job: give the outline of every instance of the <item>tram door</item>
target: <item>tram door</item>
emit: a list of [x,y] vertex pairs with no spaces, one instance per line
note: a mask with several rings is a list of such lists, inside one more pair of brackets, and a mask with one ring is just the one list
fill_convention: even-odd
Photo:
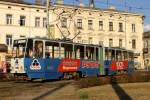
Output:
[[35,58],[32,63],[34,65],[35,63],[35,65],[40,67],[38,68],[42,71],[44,71],[44,67],[43,69],[44,65],[43,52],[43,48],[44,44],[43,41],[39,40],[35,40],[37,41],[34,41],[34,56]]
[[128,52],[128,64],[129,62],[128,69],[128,74],[129,74],[133,73],[135,65],[134,67],[134,53],[132,52]]
[[104,75],[105,71],[104,73],[105,70],[104,69],[104,56],[105,52],[104,54],[104,48],[102,47],[97,48],[99,49],[99,55],[96,55],[99,57],[100,67],[100,75]]
[[43,49],[44,44],[42,40],[34,40],[33,45],[33,56],[30,66],[28,66],[28,76],[31,78],[44,78],[44,69],[45,63],[43,62],[45,62],[43,58],[43,52],[44,54]]
[[48,79],[56,79],[56,78],[61,76],[61,73],[58,72],[58,65],[59,65],[61,61],[60,56],[60,43],[58,42],[46,41],[45,44],[45,49],[44,47],[45,51],[44,53],[45,55],[45,77]]
[[105,66],[104,72],[105,70],[105,75],[109,75],[110,71],[110,65],[112,61],[111,59],[112,55],[112,50],[107,48],[105,48],[105,63],[104,68]]

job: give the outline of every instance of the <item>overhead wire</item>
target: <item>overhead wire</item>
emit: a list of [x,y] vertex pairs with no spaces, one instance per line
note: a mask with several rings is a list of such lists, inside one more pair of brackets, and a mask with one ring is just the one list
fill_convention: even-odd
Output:
[[[125,8],[124,3],[120,4],[118,4],[110,2],[106,2],[98,0],[95,0],[96,5],[97,4],[100,3],[106,6],[107,8],[108,6],[109,5],[113,5],[119,7]],[[129,5],[129,2],[128,4],[127,0],[126,1],[126,6],[128,10],[132,9],[145,10],[150,10],[150,8],[140,6],[140,7],[133,6]]]

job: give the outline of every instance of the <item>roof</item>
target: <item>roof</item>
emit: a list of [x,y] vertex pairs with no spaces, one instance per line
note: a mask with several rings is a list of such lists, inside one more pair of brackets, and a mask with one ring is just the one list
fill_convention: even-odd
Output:
[[1,1],[5,2],[16,3],[23,4],[32,5],[30,3],[26,2],[23,0],[0,0]]
[[143,33],[143,38],[150,38],[150,31],[148,31],[146,32]]
[[40,40],[44,41],[42,40],[47,41],[61,43],[72,44],[84,46],[96,47],[100,46],[98,47],[103,47],[101,45],[91,44],[89,44],[77,43],[70,40],[71,41],[68,40],[66,41],[59,39],[58,40],[45,38],[34,38],[30,37],[28,38],[29,37],[25,38],[15,39],[13,40],[22,40],[31,39]]
[[108,12],[106,11],[110,12],[109,11],[115,12],[119,12],[125,14],[129,14],[127,15],[131,14],[132,15],[145,17],[142,13],[138,13],[125,11],[120,10],[116,9],[106,9],[94,7],[94,8],[86,6],[73,5],[69,4],[59,4],[55,3],[54,6],[59,6],[70,7],[71,8],[72,7],[77,8],[81,8],[89,10],[93,10],[104,11]]
[[[87,6],[82,6],[84,7],[77,5],[63,4],[54,3],[53,7],[54,6],[59,6],[70,7],[81,8],[89,10],[105,11],[107,12],[108,11],[119,12],[125,14],[131,14],[137,16],[143,16],[144,18],[144,15],[143,14],[131,12],[123,11],[115,9],[109,9],[95,8],[97,7],[92,8]],[[38,4],[32,3],[34,4],[30,3],[24,1],[26,0],[0,0],[0,1],[4,2],[15,3],[28,5],[32,5],[33,7],[33,5],[46,8],[45,5],[45,3],[40,5]]]
[[129,50],[125,48],[115,47],[106,47],[104,48],[108,50],[113,50],[124,51],[133,52],[131,53],[135,52],[133,50]]

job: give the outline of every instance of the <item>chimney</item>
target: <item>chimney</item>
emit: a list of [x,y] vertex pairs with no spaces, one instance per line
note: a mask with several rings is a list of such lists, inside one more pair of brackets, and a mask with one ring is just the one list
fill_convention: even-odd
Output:
[[79,5],[79,6],[83,7],[84,6],[83,1],[84,0],[80,0]]
[[64,0],[56,0],[56,4],[63,4],[64,2]]
[[35,5],[42,5],[42,0],[35,0]]
[[94,8],[95,7],[94,0],[89,0],[89,7]]

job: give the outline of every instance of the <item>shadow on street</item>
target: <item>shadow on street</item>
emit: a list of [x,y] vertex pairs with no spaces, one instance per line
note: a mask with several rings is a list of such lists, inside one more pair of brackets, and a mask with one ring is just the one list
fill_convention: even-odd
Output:
[[119,86],[115,77],[112,77],[111,79],[111,83],[112,87],[118,96],[120,100],[132,100],[132,98]]
[[46,92],[47,93],[42,94],[39,96],[31,100],[39,100],[49,95],[50,95],[55,92],[59,90],[69,84],[71,83],[65,83],[63,84],[62,84],[51,90]]

